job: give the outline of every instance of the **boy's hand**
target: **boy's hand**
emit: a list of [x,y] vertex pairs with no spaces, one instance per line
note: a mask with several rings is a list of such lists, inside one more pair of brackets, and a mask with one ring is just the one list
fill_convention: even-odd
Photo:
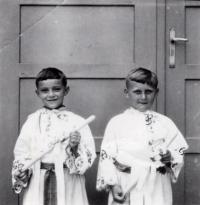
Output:
[[169,164],[171,161],[172,156],[171,158],[171,153],[168,149],[166,153],[167,154],[160,154],[161,158],[160,161],[164,164]]
[[79,132],[77,130],[76,132],[70,133],[70,137],[69,144],[71,148],[73,148],[77,146],[80,142],[81,136]]
[[15,179],[18,178],[25,183],[28,181],[29,177],[29,170],[27,170],[23,172],[16,171],[18,172],[15,172],[14,177]]
[[116,202],[122,204],[125,202],[126,198],[126,197],[123,196],[123,193],[121,187],[118,185],[114,185],[113,187],[112,185],[112,189],[111,187],[112,191],[113,197]]

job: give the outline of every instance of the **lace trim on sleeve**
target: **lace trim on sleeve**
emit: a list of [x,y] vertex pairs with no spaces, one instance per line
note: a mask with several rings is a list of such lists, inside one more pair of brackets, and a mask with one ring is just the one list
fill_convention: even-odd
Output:
[[172,157],[171,162],[171,178],[172,182],[174,182],[174,184],[177,180],[182,167],[184,162],[184,154],[186,150],[186,149],[187,148],[183,147],[178,150],[169,149],[171,153]]
[[84,146],[83,144],[79,144],[77,150],[77,155],[75,156],[70,146],[68,145],[66,148],[67,157],[64,163],[69,169],[70,174],[84,174],[85,171],[92,165],[93,159],[94,158],[93,154],[89,148]]
[[32,174],[32,169],[30,168],[27,170],[28,174],[28,180],[25,184],[19,177],[15,176],[16,171],[17,172],[20,172],[25,163],[23,162],[26,161],[30,160],[30,158],[26,158],[25,160],[14,160],[13,164],[12,175],[12,181],[13,185],[12,189],[14,193],[19,194],[23,191],[22,190],[26,188],[29,184]]
[[96,189],[99,191],[104,190],[109,191],[111,185],[112,186],[118,184],[117,173],[117,172],[116,168],[114,164],[115,160],[112,157],[108,156],[107,152],[104,150],[102,150],[100,154],[100,158],[98,170],[97,180]]

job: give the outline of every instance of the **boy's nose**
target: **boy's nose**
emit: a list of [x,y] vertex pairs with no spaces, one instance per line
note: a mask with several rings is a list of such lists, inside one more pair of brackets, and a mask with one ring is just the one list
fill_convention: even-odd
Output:
[[146,98],[146,94],[144,93],[142,93],[141,99],[145,100]]
[[49,91],[48,95],[51,97],[54,96],[54,92],[53,91]]

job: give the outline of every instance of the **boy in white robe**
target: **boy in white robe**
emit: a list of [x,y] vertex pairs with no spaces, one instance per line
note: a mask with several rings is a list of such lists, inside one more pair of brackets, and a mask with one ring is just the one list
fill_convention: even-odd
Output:
[[[131,107],[123,113],[112,118],[107,126],[102,144],[97,179],[97,191],[105,190],[109,191],[109,205],[123,204],[130,205],[172,205],[172,196],[171,181],[176,182],[183,163],[183,155],[188,146],[184,138],[174,123],[169,118],[151,110],[154,101],[158,93],[157,83],[158,85],[157,76],[152,72],[143,68],[138,68],[131,71],[126,78],[126,85],[125,94],[129,101]],[[168,143],[167,147],[164,146]]]
[[[66,110],[63,104],[64,97],[68,94],[69,88],[66,77],[61,71],[55,68],[45,68],[37,75],[36,82],[36,93],[44,105],[44,107],[29,116],[22,128],[14,149],[15,159],[13,163],[12,177],[13,185],[13,191],[18,194],[24,189],[23,201],[23,205],[87,205],[88,203],[85,187],[85,182],[84,173],[92,164],[96,156],[94,142],[89,126],[86,126],[78,132],[70,133],[73,128],[82,124],[86,121],[83,118],[73,113]],[[55,146],[53,150],[46,154],[29,169],[24,172],[19,171],[24,165],[40,153],[48,149],[53,143],[59,141]],[[61,143],[62,139],[67,137],[70,136],[68,139]]]

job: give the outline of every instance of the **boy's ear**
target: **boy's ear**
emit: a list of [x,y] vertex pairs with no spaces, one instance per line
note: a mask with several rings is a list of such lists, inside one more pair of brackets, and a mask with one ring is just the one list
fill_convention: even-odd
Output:
[[156,94],[156,98],[159,92],[159,89],[157,87]]
[[65,91],[65,97],[67,95],[70,89],[70,87],[68,86],[66,86]]
[[39,96],[39,94],[38,90],[35,90],[36,95]]
[[128,89],[126,88],[124,89],[124,93],[127,99],[128,97],[129,99]]

